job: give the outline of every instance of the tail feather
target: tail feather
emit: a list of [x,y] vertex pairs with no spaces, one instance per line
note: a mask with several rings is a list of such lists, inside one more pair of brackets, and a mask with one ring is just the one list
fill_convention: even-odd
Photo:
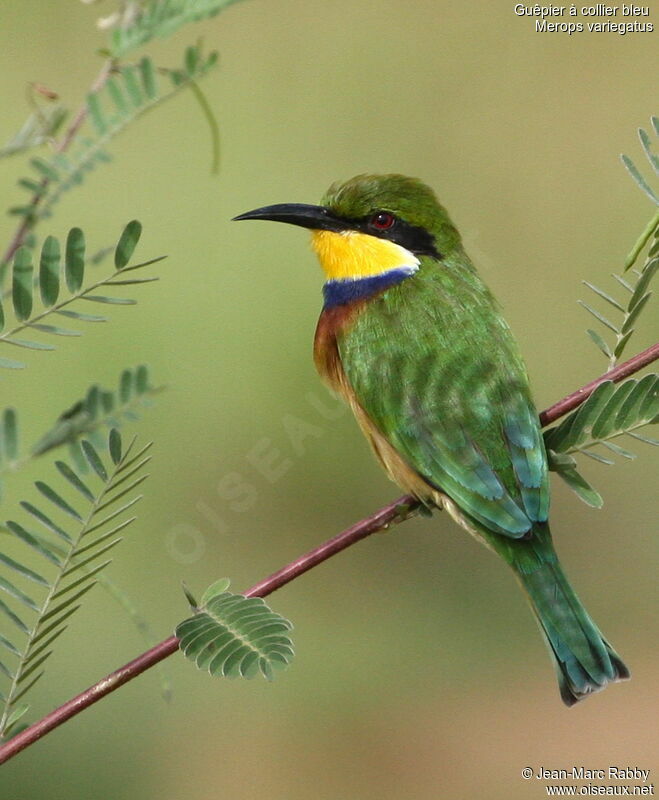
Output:
[[608,683],[624,680],[630,677],[629,671],[619,656],[600,632],[578,599],[556,560],[542,565],[531,572],[517,572],[519,579],[529,596],[532,608],[549,647],[556,667],[561,697],[566,705],[571,706],[593,693],[602,690]]

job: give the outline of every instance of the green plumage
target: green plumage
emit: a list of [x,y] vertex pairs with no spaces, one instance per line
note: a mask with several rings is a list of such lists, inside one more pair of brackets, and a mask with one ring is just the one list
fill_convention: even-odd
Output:
[[525,371],[508,328],[490,295],[472,271],[463,253],[444,258],[441,268],[425,260],[418,274],[373,299],[347,330],[337,336],[342,367],[358,401],[382,435],[423,479],[456,502],[470,527],[475,527],[485,542],[513,568],[526,591],[557,662],[562,697],[569,705],[627,671],[602,637],[573,592],[558,563],[547,523],[549,491],[546,461],[538,420],[531,401]]
[[341,364],[358,400],[383,435],[422,477],[451,496],[468,515],[491,531],[513,538],[525,535],[535,521],[546,521],[548,506],[547,466],[537,419],[530,397],[525,370],[513,339],[490,294],[457,246],[450,254],[441,249],[442,263],[423,257],[419,273],[372,299],[351,326],[337,334]]
[[382,209],[432,233],[441,259],[423,255],[418,273],[371,299],[352,323],[336,333],[342,368],[355,396],[379,432],[426,482],[450,496],[489,546],[512,566],[526,591],[557,663],[562,697],[568,705],[628,672],[603,638],[573,592],[558,563],[548,526],[549,488],[546,457],[538,417],[531,397],[526,370],[517,346],[493,296],[476,273],[447,214],[427,188],[414,180],[396,178],[360,178],[329,192],[323,203],[339,216],[359,218]]
[[[526,592],[555,660],[562,698],[569,706],[611,681],[629,677],[626,667],[599,632],[571,588],[558,563],[547,522],[549,503],[547,462],[537,413],[531,397],[526,370],[517,346],[499,308],[463,250],[459,234],[430,189],[418,181],[398,175],[361,176],[330,188],[320,206],[270,206],[242,217],[274,219],[342,234],[351,230],[390,240],[418,258],[419,269],[406,277],[392,273],[392,284],[363,281],[347,287],[330,280],[326,300],[334,298],[321,317],[316,339],[316,359],[322,374],[347,397],[390,475],[425,501],[446,505],[458,521],[510,564]],[[400,463],[386,450],[392,447]]]

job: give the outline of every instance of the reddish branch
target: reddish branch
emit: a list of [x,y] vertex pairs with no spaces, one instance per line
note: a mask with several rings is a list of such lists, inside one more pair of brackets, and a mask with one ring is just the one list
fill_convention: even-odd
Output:
[[[106,677],[12,738],[0,748],[0,765],[75,715],[177,651],[178,638],[171,636]],[[245,596],[265,597],[319,564],[370,535],[413,516],[418,506],[414,497],[407,495],[396,500],[293,561],[244,592]],[[543,426],[551,423],[578,406],[603,382],[609,380],[617,382],[638,371],[659,357],[659,342],[549,407],[539,415]]]

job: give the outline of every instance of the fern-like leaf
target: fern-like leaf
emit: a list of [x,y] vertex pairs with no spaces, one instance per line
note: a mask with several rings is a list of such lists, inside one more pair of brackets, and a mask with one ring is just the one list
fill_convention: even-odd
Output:
[[[147,620],[142,616],[129,596],[112,581],[104,571],[105,564],[91,565],[80,564],[80,571],[83,576],[93,577],[100,587],[120,606],[136,629],[138,634],[144,642],[147,648],[154,646],[157,640]],[[171,688],[170,681],[162,664],[158,664],[157,668],[160,674],[161,692],[164,699],[169,699],[171,695]],[[53,539],[47,541],[47,546],[63,559],[66,553],[65,549],[60,547]],[[116,464],[121,458],[121,440],[116,431],[119,449],[119,455]],[[125,513],[126,505],[115,512],[115,517]],[[136,497],[130,504],[134,505],[140,497]],[[41,534],[33,531],[35,537],[40,538]],[[61,467],[63,462],[57,462],[55,466]],[[42,584],[48,588],[48,583],[44,580]],[[29,580],[35,580],[34,576],[28,576]],[[15,655],[20,657],[20,652],[16,650]],[[4,560],[2,553],[0,553],[0,561]],[[17,729],[13,729],[12,734],[16,733]],[[0,633],[0,639],[4,638]]]
[[612,464],[614,460],[592,449],[599,445],[603,446],[609,453],[629,459],[634,457],[633,453],[611,440],[627,435],[633,439],[651,444],[659,444],[659,442],[639,434],[640,427],[659,422],[659,374],[649,374],[640,379],[630,379],[618,385],[610,381],[600,384],[581,406],[565,418],[559,425],[544,431],[544,438],[549,457],[550,468],[555,471],[590,505],[601,506],[601,496],[578,474],[573,456],[577,454],[585,455],[606,464]]
[[[47,237],[41,251],[38,274],[35,278],[31,251],[25,246],[19,247],[14,258],[11,296],[16,323],[0,334],[0,343],[35,350],[54,350],[54,345],[38,340],[18,338],[18,334],[26,331],[58,336],[79,336],[80,332],[42,322],[54,313],[71,319],[90,322],[106,321],[106,316],[92,315],[68,308],[77,301],[82,300],[107,304],[134,304],[133,299],[94,294],[101,287],[113,287],[145,283],[157,280],[156,277],[143,278],[125,277],[130,273],[163,260],[158,258],[132,265],[127,263],[139,239],[141,224],[133,220],[125,228],[115,249],[116,270],[110,275],[83,287],[85,272],[85,237],[80,228],[74,228],[69,232],[65,246],[64,265],[61,264],[61,249],[58,240],[51,236]],[[33,310],[35,290],[39,291],[43,308],[35,314]],[[64,299],[59,299],[62,273],[69,293]],[[8,362],[0,358],[0,367],[24,367],[23,362]],[[5,327],[5,314],[0,301],[0,332]]]
[[595,445],[637,430],[642,426],[656,422],[659,415],[659,374],[649,374],[640,379],[630,379],[617,385],[610,381],[600,384],[586,401],[577,409],[569,415],[557,426],[545,431],[545,445],[554,452],[570,454],[590,448]]
[[253,678],[259,671],[270,681],[274,676],[274,671],[286,667],[293,657],[293,644],[287,633],[293,627],[290,622],[270,609],[261,598],[249,598],[226,591],[230,583],[225,579],[214,583],[204,594],[201,606],[195,615],[179,624],[176,629],[176,635],[180,641],[179,645],[185,656],[196,663],[197,667],[215,676]]
[[[93,473],[91,480],[80,475],[62,462],[57,463],[58,470],[73,491],[75,499],[71,501],[47,484],[38,481],[36,485],[46,502],[45,510],[25,501],[23,508],[46,532],[29,530],[29,523],[6,522],[16,542],[34,549],[43,564],[38,572],[7,556],[0,556],[0,610],[12,624],[12,632],[0,637],[1,668],[8,685],[0,705],[0,737],[8,737],[24,711],[19,703],[42,675],[54,643],[68,626],[68,620],[80,606],[82,599],[96,584],[95,576],[112,561],[107,555],[121,540],[120,533],[136,519],[126,514],[140,498],[134,491],[146,476],[142,471],[149,458],[131,454],[134,442],[122,453],[118,434],[114,432],[112,446],[113,457],[107,465],[88,441],[83,452]],[[38,594],[21,584],[37,585]]]

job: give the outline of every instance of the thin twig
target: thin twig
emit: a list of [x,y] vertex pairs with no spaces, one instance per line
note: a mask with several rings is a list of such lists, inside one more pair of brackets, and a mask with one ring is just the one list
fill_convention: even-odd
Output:
[[[73,698],[12,738],[0,748],[0,765],[63,723],[171,655],[178,650],[178,640],[174,635],[166,639]],[[414,516],[419,505],[414,497],[407,495],[396,500],[290,563],[244,592],[245,596],[265,597],[319,564],[368,536]],[[600,383],[609,380],[617,382],[638,371],[659,357],[659,342],[548,408],[539,415],[543,425],[549,424],[578,406],[589,396]]]

